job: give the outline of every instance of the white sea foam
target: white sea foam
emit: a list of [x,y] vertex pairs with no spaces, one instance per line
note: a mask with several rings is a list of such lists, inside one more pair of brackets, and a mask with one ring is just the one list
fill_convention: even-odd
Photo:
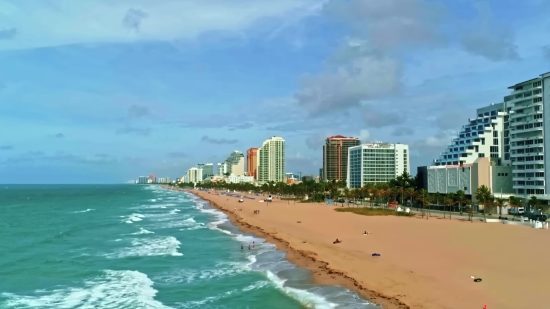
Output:
[[124,248],[118,252],[105,255],[109,258],[123,258],[133,256],[161,256],[165,255],[178,256],[184,255],[178,251],[181,244],[175,237],[169,236],[160,236],[158,237],[143,238],[137,239],[131,239],[132,247]]
[[239,274],[251,271],[250,263],[236,262],[225,262],[216,264],[212,269],[181,269],[164,274],[154,278],[155,281],[170,284],[195,283],[199,281],[208,281],[213,279],[226,278]]
[[84,287],[80,288],[67,288],[45,291],[43,290],[35,292],[40,295],[30,296],[26,296],[4,293],[1,295],[7,299],[7,306],[18,308],[45,308],[64,309],[68,308],[91,309],[101,308],[106,309],[131,308],[142,309],[167,309],[171,308],[154,299],[157,293],[153,287],[153,282],[145,274],[135,271],[117,271],[107,270],[103,276],[84,282]]
[[234,294],[238,294],[248,292],[254,290],[260,289],[271,284],[270,282],[266,281],[259,281],[252,284],[241,289],[236,289],[225,292],[214,296],[210,296],[200,300],[190,301],[182,303],[178,303],[178,307],[183,308],[204,308],[204,305],[220,300],[224,299]]
[[170,211],[169,214],[176,214],[181,211],[178,209],[174,209]]
[[76,211],[73,213],[83,213],[91,211],[93,211],[96,209],[88,209],[80,211]]
[[308,291],[289,287],[284,285],[285,281],[274,274],[270,271],[266,272],[268,278],[274,283],[276,287],[283,291],[286,294],[295,299],[307,307],[311,308],[320,309],[329,309],[336,308],[338,304],[331,303],[325,298],[319,295],[312,293]]
[[133,233],[131,234],[134,235],[149,234],[154,234],[154,232],[147,230],[143,228],[140,228],[140,231]]
[[142,221],[145,216],[142,214],[134,213],[132,214],[126,218],[125,222],[130,224],[134,222]]

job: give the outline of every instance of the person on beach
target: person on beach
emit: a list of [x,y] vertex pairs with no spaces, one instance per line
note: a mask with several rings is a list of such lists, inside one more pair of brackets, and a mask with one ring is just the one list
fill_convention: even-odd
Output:
[[244,248],[242,244],[241,246],[241,250],[242,252]]
[[252,248],[254,248],[255,244],[255,242],[253,240]]
[[251,246],[249,244],[248,247],[249,251],[251,248]]

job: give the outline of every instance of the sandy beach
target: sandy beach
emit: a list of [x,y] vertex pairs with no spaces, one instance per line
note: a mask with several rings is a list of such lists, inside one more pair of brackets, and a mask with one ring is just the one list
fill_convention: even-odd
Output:
[[[371,217],[348,213],[341,213],[324,204],[300,203],[276,200],[271,203],[260,203],[258,197],[254,200],[245,199],[243,203],[238,203],[238,198],[218,195],[215,191],[208,192],[192,190],[191,192],[210,202],[215,207],[225,212],[234,224],[243,230],[264,238],[286,252],[288,260],[313,272],[315,282],[321,284],[336,284],[358,292],[366,298],[388,309],[399,308],[451,308],[455,309],[482,308],[485,304],[488,309],[550,308],[550,302],[546,287],[550,278],[550,271],[545,263],[550,256],[550,230],[536,229],[521,226],[431,218],[427,219],[388,216],[384,217]],[[470,276],[482,278],[483,282],[475,283]],[[343,241],[339,244],[332,244],[336,238]],[[373,257],[371,253],[380,253],[380,257]],[[260,210],[260,214],[254,214],[254,210]],[[364,230],[371,234],[363,235]]]

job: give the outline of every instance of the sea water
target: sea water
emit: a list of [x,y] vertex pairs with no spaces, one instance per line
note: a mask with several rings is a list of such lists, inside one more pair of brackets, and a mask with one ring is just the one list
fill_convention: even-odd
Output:
[[[311,273],[285,261],[285,254],[263,240],[244,233],[230,223],[223,213],[210,207],[208,203],[191,194],[163,189],[152,185],[83,185],[27,186],[3,185],[0,189],[0,308],[87,308],[263,308],[377,308],[353,292],[337,286],[320,286],[311,284]],[[253,241],[256,246],[248,250]]]

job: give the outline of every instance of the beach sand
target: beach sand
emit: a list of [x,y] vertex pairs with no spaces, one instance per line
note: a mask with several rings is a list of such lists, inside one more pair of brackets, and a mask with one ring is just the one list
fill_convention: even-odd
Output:
[[[260,203],[258,197],[254,200],[245,199],[243,203],[238,203],[238,198],[218,195],[215,191],[208,192],[192,190],[191,192],[210,202],[215,207],[225,212],[233,223],[245,231],[260,236],[288,253],[288,260],[313,272],[315,283],[340,285],[358,292],[366,298],[388,309],[399,308],[454,308],[458,309],[481,308],[486,304],[488,309],[550,308],[550,300],[547,287],[550,279],[550,271],[546,263],[550,255],[550,230],[500,224],[431,218],[427,219],[389,216],[372,217],[336,212],[334,208],[320,203],[298,203],[276,200],[271,203]],[[483,282],[475,283],[471,276],[482,278]],[[332,244],[336,238],[343,241],[339,244]],[[380,253],[381,257],[372,257],[371,253]],[[260,210],[260,214],[254,214],[253,210]],[[372,234],[363,236],[364,230]]]

